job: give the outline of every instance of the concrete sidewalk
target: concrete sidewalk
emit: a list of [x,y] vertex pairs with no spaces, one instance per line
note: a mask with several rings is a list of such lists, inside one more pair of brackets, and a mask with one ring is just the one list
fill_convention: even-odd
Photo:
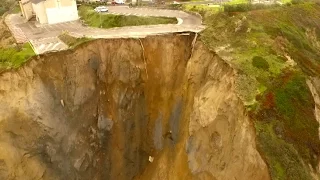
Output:
[[28,42],[28,38],[27,38],[22,30],[16,25],[20,24],[25,23],[21,17],[20,15],[14,14],[10,14],[5,17],[5,22],[8,27],[12,33],[13,37],[16,39],[17,43],[24,43]]

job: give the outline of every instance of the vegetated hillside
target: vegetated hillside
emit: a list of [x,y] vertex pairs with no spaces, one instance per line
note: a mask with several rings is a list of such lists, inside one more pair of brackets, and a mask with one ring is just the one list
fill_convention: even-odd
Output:
[[[257,144],[260,153],[268,164],[272,179],[310,179],[319,177],[319,166],[320,144],[318,129],[319,125],[315,115],[315,100],[307,85],[318,86],[314,81],[320,76],[320,44],[319,40],[320,32],[320,5],[315,3],[305,3],[241,13],[234,12],[222,13],[204,18],[208,27],[202,34],[201,40],[232,66],[238,70],[237,89],[239,96],[245,103],[256,128]],[[316,89],[314,94],[320,89]]]
[[13,0],[1,0],[0,5],[0,16],[2,16],[5,12],[9,10],[12,5],[13,5],[15,1]]

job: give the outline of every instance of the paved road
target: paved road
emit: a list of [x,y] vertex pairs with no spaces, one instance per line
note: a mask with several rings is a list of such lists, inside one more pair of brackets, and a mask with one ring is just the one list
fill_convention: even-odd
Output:
[[22,31],[26,41],[30,41],[34,47],[36,53],[41,54],[50,51],[58,51],[68,48],[65,44],[56,37],[66,30],[72,35],[78,37],[82,37],[84,36],[94,38],[131,38],[129,37],[142,38],[151,35],[162,34],[176,32],[186,32],[184,31],[198,32],[204,29],[202,22],[200,17],[189,14],[182,11],[159,9],[137,8],[130,8],[126,6],[109,7],[110,14],[134,15],[139,16],[153,16],[174,17],[178,19],[179,24],[152,25],[148,26],[139,26],[104,29],[88,27],[84,26],[78,21],[48,25],[40,25],[35,22],[23,22],[20,15],[16,14],[11,14],[6,17],[6,21],[16,39],[18,38],[17,34],[21,35]]

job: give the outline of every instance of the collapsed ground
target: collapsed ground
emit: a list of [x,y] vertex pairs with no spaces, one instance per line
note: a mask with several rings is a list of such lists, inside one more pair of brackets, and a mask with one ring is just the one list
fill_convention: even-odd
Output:
[[[157,17],[144,17],[132,16],[116,15],[101,13],[101,20],[100,18],[100,14],[94,11],[94,6],[89,6],[83,5],[79,7],[79,15],[84,23],[85,24],[94,27],[104,28],[108,28],[128,26],[150,25],[161,24],[177,24],[177,18]],[[0,20],[0,71],[7,69],[15,68],[19,67],[31,57],[35,55],[31,46],[29,43],[23,44],[18,44],[16,43],[4,21],[4,15]],[[85,37],[76,39],[67,35],[68,33],[64,32],[58,37],[71,48],[72,48],[91,39]],[[19,6],[14,1],[10,0],[0,2],[0,15],[3,6],[3,12],[8,11],[8,13],[19,13]]]
[[267,164],[272,179],[312,179],[318,177],[320,145],[318,129],[319,125],[315,116],[315,100],[307,83],[307,79],[318,78],[320,73],[319,56],[320,45],[319,41],[320,29],[320,6],[315,3],[300,4],[246,12],[241,13],[237,12],[219,13],[215,11],[204,14],[204,19],[207,29],[200,34],[200,39],[211,51],[215,53],[237,71],[236,80],[236,91],[245,106],[256,131],[256,141],[259,152]]

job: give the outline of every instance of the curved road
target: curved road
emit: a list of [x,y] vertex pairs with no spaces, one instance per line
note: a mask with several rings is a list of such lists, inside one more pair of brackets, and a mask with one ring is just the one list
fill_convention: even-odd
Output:
[[71,33],[76,36],[80,37],[84,35],[89,37],[98,38],[106,38],[125,37],[123,38],[132,37],[144,37],[150,35],[169,33],[176,32],[183,32],[187,31],[194,32],[199,32],[205,28],[202,26],[202,22],[201,17],[186,13],[186,12],[175,10],[162,9],[148,8],[130,8],[126,6],[118,6],[112,7],[112,5],[109,9],[109,14],[122,15],[150,16],[159,17],[173,17],[178,19],[178,24],[165,24],[159,25],[137,26],[131,26],[116,28],[106,29],[92,28],[88,27],[87,31],[83,32],[77,32]]
[[203,27],[201,17],[189,14],[182,11],[162,9],[144,8],[130,8],[126,6],[111,6],[108,13],[112,14],[133,15],[140,16],[173,17],[178,18],[178,24],[153,25],[145,26],[131,26],[118,28],[104,29],[88,27],[84,26],[78,21],[57,24],[49,25],[40,25],[33,21],[25,23],[20,15],[16,14],[11,14],[6,17],[6,22],[16,39],[22,42],[30,41],[33,46],[36,53],[41,54],[46,52],[63,50],[69,48],[56,37],[65,31],[76,37],[82,37],[84,36],[94,38],[142,38],[151,35],[179,32],[200,32],[205,28]]

